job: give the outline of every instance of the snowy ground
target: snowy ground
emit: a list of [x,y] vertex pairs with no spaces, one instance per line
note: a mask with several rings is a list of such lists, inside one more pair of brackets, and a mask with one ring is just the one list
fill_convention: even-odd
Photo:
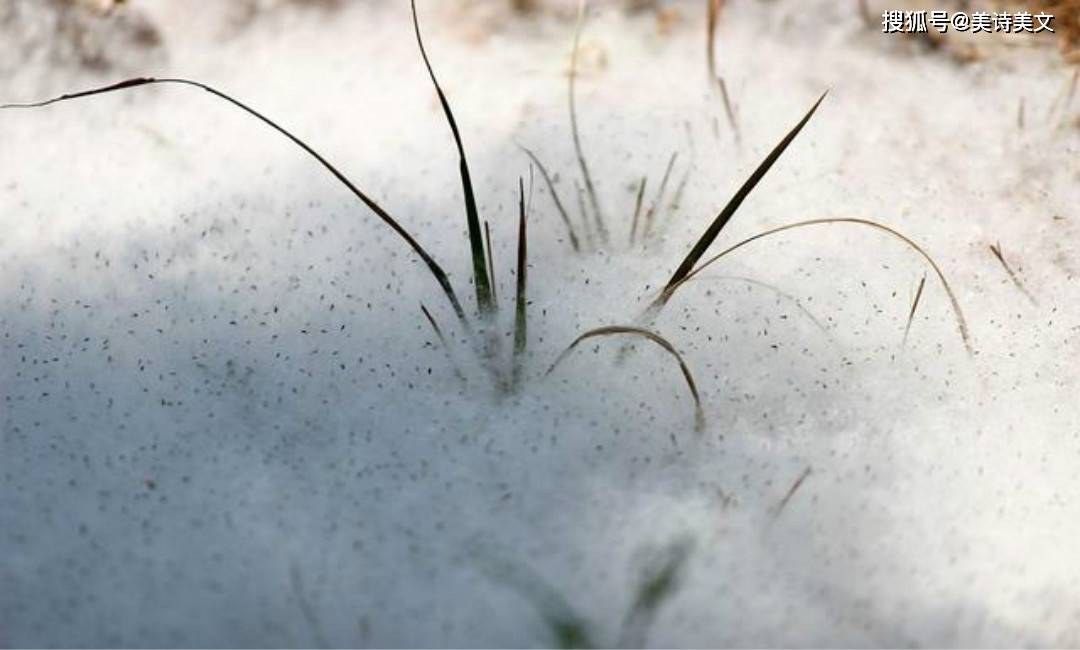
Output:
[[[1022,48],[967,65],[868,28],[844,2],[732,2],[720,27],[719,60],[737,106],[742,135],[738,145],[705,78],[702,3],[669,3],[681,20],[601,6],[585,27],[579,101],[581,135],[614,240],[606,249],[575,256],[540,178],[531,198],[530,348],[521,395],[499,397],[456,346],[470,381],[463,388],[419,310],[421,300],[458,340],[453,313],[420,262],[391,231],[293,146],[257,122],[196,89],[157,87],[0,116],[0,645],[233,646],[532,646],[556,643],[536,595],[542,580],[587,624],[590,642],[615,645],[645,570],[673,544],[691,545],[680,583],[639,642],[655,645],[1075,645],[1080,643],[1080,478],[1078,270],[1080,266],[1080,106],[1055,104],[1072,75],[1051,50]],[[107,41],[106,56],[88,66],[20,22],[7,22],[0,50],[20,49],[19,65],[4,65],[1,101],[40,98],[141,73],[193,77],[232,93],[306,138],[404,223],[450,272],[461,296],[473,304],[456,153],[415,47],[406,2],[343,3],[339,8],[279,8],[243,22],[218,3],[193,16],[179,3],[133,2],[160,31],[156,40]],[[524,19],[421,2],[427,45],[462,127],[483,214],[491,222],[499,294],[506,306],[513,292],[518,175],[529,176],[522,143],[558,172],[558,189],[576,217],[575,162],[566,111],[566,71],[573,24],[559,13]],[[911,235],[942,265],[968,318],[975,354],[966,354],[945,294],[931,272],[906,346],[900,345],[914,290],[928,267],[899,241],[857,226],[821,226],[754,243],[678,293],[656,327],[682,351],[701,388],[709,424],[699,435],[678,367],[658,348],[642,345],[620,366],[613,339],[584,345],[547,379],[544,370],[584,328],[632,321],[741,181],[826,88],[824,105],[717,241],[716,249],[768,227],[808,217],[852,216],[881,220]],[[679,152],[672,184],[693,164],[682,200],[646,247],[626,243],[637,181],[647,173],[650,199],[674,150]],[[1019,290],[987,247],[998,242],[1032,300]],[[778,504],[807,467],[812,469],[778,515]]]

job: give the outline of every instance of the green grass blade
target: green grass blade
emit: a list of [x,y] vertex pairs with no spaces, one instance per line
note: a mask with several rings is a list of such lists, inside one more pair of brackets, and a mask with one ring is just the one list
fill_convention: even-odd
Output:
[[519,386],[521,372],[522,358],[527,348],[527,224],[523,180],[519,178],[519,222],[518,235],[516,301],[512,377],[512,384],[515,389]]
[[783,138],[737,191],[720,212],[684,259],[665,286],[665,293],[670,292],[688,275],[757,184],[763,178],[810,119],[826,96],[826,91],[815,103],[795,127]]
[[681,585],[685,568],[693,547],[691,540],[680,540],[670,545],[651,567],[646,567],[636,591],[634,600],[623,622],[620,638],[619,647],[626,648],[640,648],[647,647],[647,635],[661,606],[672,597]]
[[567,229],[571,246],[576,253],[581,251],[580,243],[573,225],[565,208],[560,199],[551,176],[545,167],[534,153],[529,149],[519,145],[520,147],[537,167],[539,168],[551,195],[554,203]]
[[[573,142],[577,159],[597,229],[597,233],[601,243],[607,243],[609,239],[604,219],[592,178],[583,152],[577,120],[576,105],[576,83],[580,38],[586,15],[586,0],[581,0],[577,24],[575,30],[571,59],[571,65],[568,84],[569,109]],[[582,216],[587,219],[587,214]]]
[[930,266],[937,276],[950,302],[964,346],[969,354],[974,354],[969,328],[959,302],[946,277],[937,263],[922,247],[907,236],[888,226],[874,221],[852,217],[814,219],[796,222],[770,229],[736,243],[706,261],[689,273],[673,287],[666,287],[645,312],[653,317],[665,303],[669,300],[675,289],[696,276],[706,268],[727,255],[753,242],[785,231],[817,225],[836,224],[854,224],[879,230],[901,241],[921,256]]
[[681,355],[669,341],[657,333],[643,327],[620,325],[599,327],[589,330],[577,337],[556,359],[549,368],[546,375],[550,375],[580,343],[590,338],[620,335],[631,335],[644,338],[657,344],[676,359],[693,398],[695,409],[695,430],[699,432],[704,430],[705,418],[701,400],[693,375]]
[[497,289],[497,285],[493,259],[493,251],[491,241],[489,222],[485,219],[484,224],[484,231],[487,253],[487,266],[489,278],[491,279],[491,297],[493,305],[497,308],[498,304]]
[[489,316],[494,312],[495,306],[492,298],[491,281],[487,274],[483,240],[480,229],[480,221],[473,186],[459,129],[447,99],[435,75],[423,43],[417,14],[415,0],[411,0],[412,17],[416,38],[425,65],[437,93],[443,112],[450,127],[459,155],[459,169],[462,182],[475,285],[478,307],[482,315]]
[[339,170],[309,145],[275,122],[242,102],[206,84],[182,78],[143,78],[131,79],[110,85],[79,92],[66,94],[41,102],[0,105],[0,109],[13,108],[36,108],[70,100],[153,84],[178,84],[199,88],[231,104],[259,120],[290,140],[317,161],[407,243],[425,264],[444,292],[458,318],[468,330],[470,324],[445,271],[404,227],[370,197],[362,191]]

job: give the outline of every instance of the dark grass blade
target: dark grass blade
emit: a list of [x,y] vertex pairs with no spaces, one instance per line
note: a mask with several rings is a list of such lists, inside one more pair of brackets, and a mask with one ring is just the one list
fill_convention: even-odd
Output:
[[926,274],[924,273],[919,283],[913,300],[911,306],[909,314],[904,331],[901,348],[906,348],[906,344],[913,321],[925,287],[926,278]]
[[1016,288],[1030,301],[1033,306],[1037,306],[1038,302],[1023,283],[1011,266],[1004,257],[1000,244],[989,246],[990,250],[994,256],[999,262]]
[[813,105],[800,121],[776,146],[758,167],[736,192],[706,230],[673,274],[665,287],[665,293],[669,293],[676,286],[688,275],[757,184],[763,178],[810,119],[826,96],[827,90]]
[[589,330],[577,337],[556,359],[549,368],[546,375],[550,375],[563,360],[581,343],[589,338],[618,335],[632,335],[647,339],[657,344],[676,359],[687,384],[694,401],[695,411],[695,430],[699,432],[704,430],[705,418],[701,400],[694,378],[683,358],[671,343],[659,334],[648,329],[636,326],[614,325],[600,327]]
[[520,384],[522,358],[527,348],[527,222],[525,204],[523,180],[519,178],[519,222],[518,235],[516,293],[514,339],[512,377],[512,383],[515,390]]
[[464,374],[454,358],[448,341],[444,335],[442,330],[433,316],[423,303],[419,304],[423,314],[430,325],[443,348],[453,368],[453,371],[456,377],[463,382],[467,381]]
[[495,311],[495,305],[492,298],[491,279],[487,276],[484,248],[480,227],[480,221],[472,182],[459,129],[447,99],[435,75],[423,43],[416,9],[415,0],[411,0],[412,17],[416,38],[425,65],[437,93],[443,111],[452,133],[459,155],[459,169],[462,182],[475,285],[478,307],[482,315],[489,316]]
[[968,325],[958,300],[943,272],[931,256],[919,245],[907,236],[892,228],[883,224],[862,218],[845,217],[843,218],[827,218],[807,220],[784,225],[756,234],[729,247],[706,261],[689,273],[674,286],[665,288],[646,311],[647,319],[654,317],[670,298],[674,291],[712,264],[727,255],[757,240],[786,231],[815,225],[836,224],[853,224],[872,228],[886,233],[902,242],[921,256],[931,267],[939,279],[948,297],[965,347],[969,354],[974,354]]
[[562,219],[567,230],[571,246],[575,252],[580,252],[581,248],[576,232],[567,212],[560,199],[553,182],[552,178],[546,168],[532,151],[524,147],[519,145],[520,147],[537,167],[540,169],[541,174],[544,179],[554,203]]
[[0,105],[0,109],[11,108],[32,108],[48,106],[55,103],[142,86],[156,84],[178,84],[199,88],[235,106],[264,123],[290,140],[317,161],[407,243],[423,261],[442,289],[463,326],[469,327],[468,319],[444,270],[404,227],[372,199],[362,191],[339,170],[309,145],[275,122],[247,105],[212,87],[199,82],[180,78],[134,78],[110,85],[84,91],[66,94],[41,102]]
[[733,103],[731,99],[725,79],[718,76],[716,79],[725,113],[726,118],[733,133],[736,145],[741,144],[741,131],[738,122]]
[[[573,142],[577,159],[596,225],[597,233],[601,243],[607,243],[609,238],[593,181],[583,152],[577,120],[576,105],[576,83],[578,58],[581,33],[584,25],[586,10],[586,2],[582,0],[579,6],[579,14],[574,36],[568,85],[569,109]],[[583,214],[583,218],[587,219],[587,215]]]
[[629,238],[629,243],[632,247],[635,242],[642,205],[644,192],[646,188],[647,180],[647,176],[643,176],[640,181],[636,195],[635,204]]
[[624,620],[620,634],[619,648],[640,648],[647,647],[648,633],[662,605],[671,599],[680,587],[685,569],[693,547],[689,540],[680,540],[666,548],[662,556],[644,571],[636,591],[634,600]]
[[491,281],[491,297],[493,305],[497,308],[498,304],[496,275],[495,274],[493,258],[493,251],[491,243],[490,228],[489,223],[486,219],[484,222],[484,231],[486,243],[487,263],[488,274]]
[[657,213],[660,209],[673,168],[678,156],[678,151],[672,153],[667,164],[658,189],[657,194],[645,216],[642,237],[643,241],[647,241],[650,236],[655,218]]

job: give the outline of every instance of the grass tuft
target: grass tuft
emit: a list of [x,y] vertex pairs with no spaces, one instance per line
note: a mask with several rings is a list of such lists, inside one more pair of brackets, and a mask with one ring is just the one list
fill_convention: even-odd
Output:
[[645,338],[657,344],[676,359],[693,398],[695,409],[695,430],[699,432],[703,431],[705,426],[705,417],[700,396],[693,375],[680,354],[669,341],[654,331],[638,326],[615,325],[599,327],[589,330],[579,336],[559,355],[546,372],[546,376],[551,374],[564,359],[582,342],[590,338],[620,335],[631,335]]

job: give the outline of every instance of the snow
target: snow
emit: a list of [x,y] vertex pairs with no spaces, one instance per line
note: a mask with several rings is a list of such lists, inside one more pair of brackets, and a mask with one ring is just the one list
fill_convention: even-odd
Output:
[[[703,19],[696,4],[670,3],[683,17],[664,32],[652,16],[603,3],[586,24],[578,103],[582,139],[614,240],[605,249],[574,256],[540,175],[530,196],[530,345],[523,391],[501,396],[485,378],[436,283],[400,240],[302,152],[255,120],[192,88],[150,87],[40,110],[0,112],[0,400],[0,646],[540,646],[556,643],[525,586],[506,574],[537,575],[584,620],[594,643],[615,645],[646,566],[674,542],[693,545],[680,583],[646,632],[648,645],[1074,645],[1080,641],[1080,565],[1072,546],[1080,534],[1076,277],[1080,184],[1075,106],[1050,112],[1072,74],[1049,49],[1017,49],[966,66],[869,29],[840,3],[732,3],[721,22],[719,60],[738,108],[740,145],[704,75]],[[3,100],[28,100],[141,74],[194,77],[227,91],[306,139],[402,221],[448,270],[463,301],[474,304],[455,150],[412,37],[406,2],[345,3],[335,9],[275,5],[240,26],[221,2],[193,15],[176,3],[134,3],[162,37],[151,51],[108,41],[110,70],[81,67],[62,51],[4,68]],[[530,179],[525,144],[558,174],[557,189],[577,217],[565,76],[573,25],[561,12],[522,19],[491,10],[481,33],[470,10],[423,1],[420,14],[430,54],[463,131],[483,216],[491,222],[499,297],[507,308],[513,294],[518,176]],[[913,237],[940,263],[972,329],[974,355],[966,354],[944,291],[920,257],[893,238],[859,226],[818,225],[751,244],[679,291],[655,326],[681,350],[701,389],[708,429],[694,433],[691,400],[672,357],[644,342],[620,364],[618,339],[588,341],[546,378],[547,366],[585,328],[633,321],[732,192],[826,88],[823,107],[722,233],[715,250],[763,229],[804,218],[875,218]],[[673,150],[679,151],[672,183],[693,163],[684,198],[646,247],[626,242],[638,179],[648,174],[648,201]],[[418,308],[423,301],[455,341],[450,352],[469,378],[463,386]],[[5,50],[42,37],[16,22],[5,26]],[[914,291],[925,272],[927,284],[906,344],[900,345]],[[1034,302],[1019,291],[987,247],[998,243]],[[808,466],[812,470],[779,512],[779,504]],[[506,353],[513,310],[503,308]]]

